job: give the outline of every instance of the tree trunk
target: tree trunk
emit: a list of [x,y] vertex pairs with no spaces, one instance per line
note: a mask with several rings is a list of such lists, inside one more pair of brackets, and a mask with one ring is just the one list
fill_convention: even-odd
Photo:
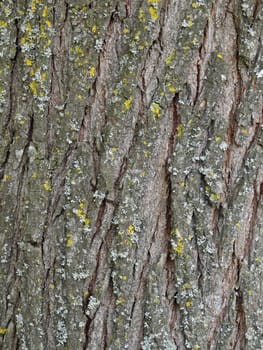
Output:
[[263,189],[262,37],[263,9],[260,0],[196,0],[115,0],[109,1],[19,0],[0,2],[1,58],[0,108],[1,112],[0,183],[1,270],[0,275],[0,349],[67,349],[112,350],[193,349],[222,350],[261,349],[263,345],[262,327],[263,317],[262,285],[263,263],[262,197]]

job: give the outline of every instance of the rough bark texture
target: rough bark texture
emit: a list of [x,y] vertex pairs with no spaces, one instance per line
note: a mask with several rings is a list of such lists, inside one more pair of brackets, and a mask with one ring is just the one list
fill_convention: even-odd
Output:
[[7,0],[0,3],[1,59],[0,109],[1,113],[0,182],[0,245],[1,259],[0,282],[0,349],[55,349],[124,350],[182,349],[234,350],[263,348],[263,295],[262,288],[263,262],[262,195],[263,189],[262,42],[263,4],[258,0],[147,0],[75,1],[55,0]]

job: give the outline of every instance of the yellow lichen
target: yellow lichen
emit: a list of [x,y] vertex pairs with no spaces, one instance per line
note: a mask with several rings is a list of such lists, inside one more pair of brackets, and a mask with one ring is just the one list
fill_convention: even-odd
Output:
[[72,248],[73,241],[72,236],[73,238],[72,234],[68,233],[66,236],[67,240],[66,241],[66,247],[70,248],[71,246]]
[[195,45],[198,44],[199,41],[198,40],[195,36],[194,39],[190,42],[193,42],[191,43]]
[[177,136],[180,137],[183,135],[182,128],[182,124],[179,124],[176,129],[177,131]]
[[32,60],[29,58],[25,58],[24,60],[24,64],[27,66],[32,66]]
[[131,103],[133,99],[134,98],[130,97],[124,101],[124,105],[126,110],[129,110],[131,105]]
[[0,27],[5,27],[3,28],[7,27],[7,22],[2,20],[0,20]]
[[125,298],[121,296],[116,300],[115,304],[117,305],[122,304],[125,302]]
[[23,36],[25,37],[21,37],[20,42],[21,45],[24,45],[27,41],[27,37]]
[[33,94],[33,95],[37,95],[37,91],[36,82],[35,81],[31,81],[29,84],[29,86]]
[[3,181],[6,182],[9,178],[9,176],[5,174],[3,177]]
[[179,231],[178,228],[174,228],[173,230],[172,228],[171,234],[175,236],[178,236],[179,235]]
[[44,182],[43,187],[46,191],[51,191],[51,187],[50,184],[46,183],[45,184]]
[[151,110],[154,115],[154,116],[159,117],[160,117],[161,113],[160,112],[160,107],[158,103],[152,103],[151,108]]
[[32,28],[30,22],[27,22],[25,27],[25,31],[28,35],[32,30]]
[[117,153],[118,152],[118,148],[114,147],[111,148],[112,153]]
[[169,89],[169,92],[173,93],[176,92],[176,88],[172,87],[169,87],[168,91]]
[[159,304],[160,300],[158,296],[156,296],[155,298],[154,296],[153,303],[155,304]]
[[83,213],[82,209],[77,209],[76,211],[76,215],[81,218],[83,214],[81,213]]
[[123,242],[126,246],[130,247],[134,244],[133,243],[131,239],[127,239]]
[[195,9],[199,8],[201,6],[196,2],[192,2],[191,6]]
[[86,217],[84,210],[83,211],[84,206],[83,199],[82,202],[80,202],[78,209],[76,209],[75,213],[78,218],[80,219],[84,226],[88,226],[90,224],[90,220]]
[[144,157],[147,158],[149,157],[150,153],[151,152],[147,150],[145,151],[144,152]]
[[4,11],[5,16],[8,17],[12,12],[11,8],[7,7],[5,7],[3,13]]
[[247,129],[243,128],[242,130],[241,128],[241,132],[243,135],[247,135],[248,133]]
[[139,42],[140,38],[141,31],[138,31],[136,32],[134,37],[137,42],[138,40]]
[[92,66],[89,71],[89,75],[90,77],[94,77],[95,73],[96,70],[94,66]]
[[191,286],[192,285],[188,282],[182,285],[182,289],[185,290],[189,289]]
[[139,11],[139,13],[138,18],[140,22],[145,22],[145,19],[144,10],[140,8]]
[[48,28],[49,27],[50,29],[51,25],[51,22],[48,20],[45,21],[45,22]]
[[31,12],[34,12],[32,13],[36,12],[36,1],[34,0],[32,0],[31,5]]
[[0,335],[5,335],[8,331],[8,329],[6,328],[0,327]]
[[189,301],[186,301],[185,305],[186,307],[190,307],[192,304],[192,302],[188,300]]
[[84,56],[84,52],[83,49],[78,46],[76,46],[75,51],[76,54],[82,56]]
[[93,25],[91,29],[92,33],[96,33],[97,32],[97,28],[96,25]]
[[148,10],[152,20],[155,21],[158,19],[158,13],[156,9],[152,6],[149,6]]
[[46,74],[47,76],[46,72],[42,72],[41,75],[41,79],[43,82],[46,78]]
[[173,249],[178,255],[181,255],[183,252],[184,246],[183,242],[184,238],[181,236],[179,236],[177,240],[177,242],[175,246],[174,245]]
[[166,57],[165,62],[166,65],[169,65],[172,61],[174,58],[175,54],[175,50],[173,50],[173,51],[170,55]]
[[47,6],[44,6],[42,13],[42,17],[46,17],[47,16],[48,8]]
[[127,229],[128,233],[130,234],[134,233],[134,226],[133,225],[129,225]]
[[210,199],[211,200],[215,202],[219,201],[220,197],[220,195],[215,193],[211,193],[209,197]]

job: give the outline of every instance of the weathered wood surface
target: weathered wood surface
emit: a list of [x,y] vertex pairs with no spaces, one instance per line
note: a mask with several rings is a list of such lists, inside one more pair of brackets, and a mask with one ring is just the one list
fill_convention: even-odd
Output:
[[75,1],[7,0],[0,3],[1,61],[0,108],[1,116],[0,177],[0,249],[1,259],[0,282],[0,349],[64,349],[114,350],[191,349],[224,350],[259,349],[263,348],[262,261],[263,257],[262,200],[263,185],[262,82],[263,75],[262,52],[263,5],[259,0],[201,1],[171,0]]

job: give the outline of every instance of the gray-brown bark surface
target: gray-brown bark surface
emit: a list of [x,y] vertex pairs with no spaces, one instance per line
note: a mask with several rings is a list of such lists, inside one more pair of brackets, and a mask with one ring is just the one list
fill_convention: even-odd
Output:
[[209,349],[261,349],[263,345],[262,267],[263,262],[262,197],[263,187],[262,80],[263,76],[262,53],[262,3],[258,0],[220,0],[216,1],[156,0],[69,1],[61,0],[8,0],[0,3],[0,75],[1,144],[0,149],[0,251],[1,259],[0,282],[0,349],[83,349],[96,350]]

